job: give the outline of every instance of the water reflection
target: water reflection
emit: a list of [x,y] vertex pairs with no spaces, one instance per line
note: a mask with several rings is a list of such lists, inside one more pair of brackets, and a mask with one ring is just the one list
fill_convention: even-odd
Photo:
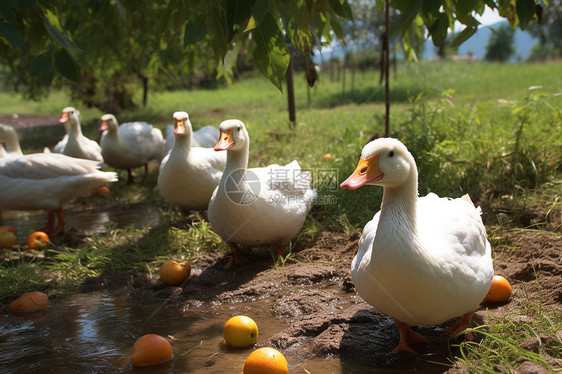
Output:
[[[36,321],[4,314],[0,318],[0,373],[95,373],[149,372],[154,373],[231,373],[234,368],[241,368],[251,349],[227,349],[223,343],[222,330],[224,322],[233,315],[250,312],[260,322],[260,337],[267,338],[286,325],[268,315],[269,303],[262,301],[257,305],[246,304],[234,307],[224,306],[216,310],[181,311],[177,306],[157,304],[138,303],[125,296],[113,296],[103,293],[68,296],[61,300],[55,300],[47,310],[44,319]],[[170,363],[145,369],[132,367],[129,358],[134,342],[141,336],[148,333],[155,333],[171,339],[175,357]]]
[[[222,330],[225,322],[234,315],[242,314],[251,316],[259,325],[259,341],[266,340],[275,334],[288,328],[288,323],[271,315],[271,308],[276,300],[259,300],[251,302],[217,305],[205,305],[187,310],[167,301],[151,303],[136,301],[124,294],[95,293],[72,295],[54,299],[42,318],[33,320],[0,313],[0,373],[197,373],[240,373],[252,348],[232,349],[224,345]],[[448,368],[441,364],[406,361],[390,368],[364,367],[360,362],[352,362],[338,358],[308,357],[306,346],[290,348],[286,353],[291,373],[409,373],[413,371],[428,373],[442,373]],[[159,334],[171,342],[174,354],[174,359],[165,364],[147,368],[133,368],[129,359],[134,342],[141,336],[150,333]]]
[[[71,229],[75,229],[87,235],[98,233],[107,232],[107,223],[114,223],[120,228],[126,228],[131,227],[140,228],[148,226],[153,226],[159,223],[161,215],[158,207],[150,205],[138,205],[130,207],[114,207],[104,210],[99,209],[93,210],[85,210],[79,207],[71,207],[65,210],[66,224],[67,230]],[[45,225],[47,218],[46,212],[40,211],[11,211],[3,213],[4,224],[14,226],[17,233],[30,233]]]

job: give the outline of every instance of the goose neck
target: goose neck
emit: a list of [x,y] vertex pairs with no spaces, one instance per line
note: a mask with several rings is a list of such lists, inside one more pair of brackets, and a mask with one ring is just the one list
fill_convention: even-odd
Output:
[[176,155],[185,155],[185,156],[189,155],[192,145],[191,134],[188,135],[186,134],[182,135],[176,135],[174,139],[174,143],[173,147],[171,151],[171,154]]
[[227,160],[225,170],[232,171],[239,169],[246,169],[248,164],[249,156],[249,152],[247,148],[236,150],[227,150]]
[[[9,136],[4,139],[3,139],[5,143],[6,147],[6,151],[11,154],[16,154],[21,155],[23,154],[17,137],[14,133],[13,136]],[[0,141],[2,140],[1,138]]]
[[386,222],[391,222],[396,227],[407,230],[412,233],[416,233],[417,205],[418,196],[417,185],[417,176],[411,176],[405,183],[398,187],[384,187],[383,199],[381,207],[381,221]]
[[72,135],[77,136],[81,136],[82,134],[81,127],[79,123],[75,121],[71,121],[70,123],[69,130],[69,134]]

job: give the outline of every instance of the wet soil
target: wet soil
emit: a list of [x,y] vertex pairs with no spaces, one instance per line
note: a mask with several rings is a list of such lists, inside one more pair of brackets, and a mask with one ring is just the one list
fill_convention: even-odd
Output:
[[[251,262],[231,269],[222,269],[228,259],[222,253],[210,253],[193,261],[191,278],[181,287],[163,287],[155,276],[140,274],[120,278],[112,276],[88,279],[84,284],[85,289],[121,288],[134,298],[143,299],[152,297],[175,301],[187,311],[238,306],[258,300],[272,300],[269,314],[279,320],[283,328],[265,340],[259,340],[257,346],[273,346],[283,351],[289,361],[316,358],[329,358],[338,357],[344,367],[346,362],[358,362],[367,367],[396,369],[403,365],[434,360],[446,364],[432,368],[431,372],[463,373],[466,368],[446,366],[448,353],[451,346],[443,334],[456,321],[452,320],[439,326],[419,327],[414,328],[430,341],[414,348],[421,354],[419,358],[408,354],[392,355],[388,353],[398,342],[398,335],[393,320],[378,313],[355,293],[350,273],[351,262],[355,254],[360,236],[359,232],[349,233],[319,232],[314,237],[300,241],[285,266],[273,266],[270,254],[266,251],[246,253]],[[492,317],[509,316],[517,321],[525,317],[509,314],[516,306],[528,300],[562,312],[562,238],[559,234],[534,230],[515,230],[503,233],[502,243],[493,247],[495,273],[506,277],[513,286],[513,298],[504,305],[483,305],[474,317],[474,324],[484,324]],[[562,360],[549,357],[559,355],[554,346],[560,342],[561,336],[542,336],[541,341],[543,351],[553,367],[562,368]],[[521,373],[533,372],[531,367],[527,372],[522,365]]]

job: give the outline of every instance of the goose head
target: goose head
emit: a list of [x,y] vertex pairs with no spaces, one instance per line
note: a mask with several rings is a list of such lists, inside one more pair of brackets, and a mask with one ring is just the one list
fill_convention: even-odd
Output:
[[177,135],[185,135],[187,131],[191,130],[192,128],[188,113],[183,111],[178,111],[173,114],[174,122],[174,134]]
[[60,116],[59,122],[60,124],[75,123],[79,123],[80,119],[80,112],[76,109],[73,107],[67,107],[62,110],[61,118]]
[[230,150],[243,150],[249,148],[249,135],[243,122],[235,119],[231,119],[222,122],[219,127],[220,133],[220,137],[218,142],[214,148],[215,151]]
[[365,185],[378,185],[391,188],[399,188],[412,178],[417,182],[417,170],[414,158],[403,143],[396,139],[388,138],[380,138],[370,142],[364,146],[358,165],[353,174],[339,186],[343,189],[355,189]]
[[117,121],[115,116],[111,114],[103,114],[101,118],[101,123],[98,129],[98,131],[103,131],[107,130],[110,132],[114,131],[118,129]]

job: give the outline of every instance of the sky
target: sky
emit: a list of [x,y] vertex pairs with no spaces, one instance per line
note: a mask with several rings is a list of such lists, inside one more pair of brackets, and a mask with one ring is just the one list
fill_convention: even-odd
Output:
[[[474,17],[482,24],[478,27],[484,27],[492,25],[505,19],[499,16],[498,10],[492,10],[486,6],[483,15],[481,16],[475,13],[474,12]],[[456,20],[454,29],[456,33],[460,31],[466,27]]]
[[496,23],[505,19],[501,18],[496,10],[491,10],[490,8],[486,7],[484,12],[482,16],[480,16],[476,14],[475,17],[482,24],[480,27],[484,26],[488,26]]

